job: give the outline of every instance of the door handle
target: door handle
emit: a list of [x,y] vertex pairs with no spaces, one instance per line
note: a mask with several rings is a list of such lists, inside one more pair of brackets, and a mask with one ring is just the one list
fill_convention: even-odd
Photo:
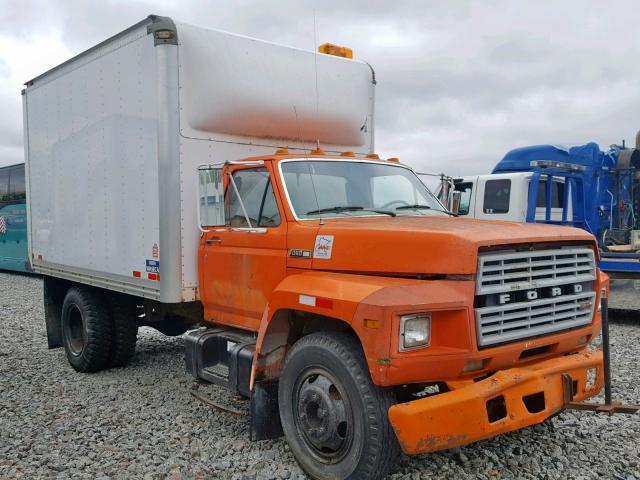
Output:
[[222,242],[222,240],[218,237],[212,237],[214,238],[209,238],[205,240],[206,245],[221,244]]

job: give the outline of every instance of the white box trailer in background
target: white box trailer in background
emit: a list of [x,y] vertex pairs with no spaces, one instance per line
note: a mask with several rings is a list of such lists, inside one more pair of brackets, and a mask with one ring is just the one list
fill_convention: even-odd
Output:
[[374,74],[368,64],[175,22],[167,17],[152,16],[26,83],[23,93],[25,148],[27,171],[30,261],[36,273],[108,289],[164,303],[192,302],[198,299],[197,251],[200,233],[197,218],[197,165],[272,153],[279,147],[301,152],[319,145],[328,152],[348,150],[359,153],[372,152],[374,139]]

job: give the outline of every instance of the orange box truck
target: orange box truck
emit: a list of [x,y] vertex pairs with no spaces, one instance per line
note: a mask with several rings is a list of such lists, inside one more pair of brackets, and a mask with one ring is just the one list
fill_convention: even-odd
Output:
[[134,351],[138,326],[150,326],[170,335],[184,334],[187,369],[197,378],[225,386],[250,398],[251,430],[255,439],[284,435],[297,461],[310,477],[320,479],[382,479],[398,453],[417,454],[459,446],[538,423],[562,410],[568,402],[590,398],[602,387],[602,355],[587,348],[601,328],[600,301],[608,289],[607,277],[597,270],[594,237],[578,229],[457,218],[445,210],[408,166],[373,155],[375,77],[370,66],[336,45],[322,49],[330,54],[299,50],[152,16],[27,83],[23,93],[31,265],[44,277],[45,320],[50,348],[64,347],[71,367],[83,373],[126,364]]

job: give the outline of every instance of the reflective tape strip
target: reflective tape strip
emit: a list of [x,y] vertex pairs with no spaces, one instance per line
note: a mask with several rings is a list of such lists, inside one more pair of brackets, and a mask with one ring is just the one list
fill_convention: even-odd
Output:
[[316,305],[316,297],[304,295],[299,295],[299,303],[303,305],[311,306],[315,307]]

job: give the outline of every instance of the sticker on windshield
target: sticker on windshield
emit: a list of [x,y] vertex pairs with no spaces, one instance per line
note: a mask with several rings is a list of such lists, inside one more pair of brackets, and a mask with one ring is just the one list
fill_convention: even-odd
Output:
[[330,259],[331,257],[332,250],[334,239],[334,235],[317,235],[316,238],[313,257],[315,258],[322,259]]

